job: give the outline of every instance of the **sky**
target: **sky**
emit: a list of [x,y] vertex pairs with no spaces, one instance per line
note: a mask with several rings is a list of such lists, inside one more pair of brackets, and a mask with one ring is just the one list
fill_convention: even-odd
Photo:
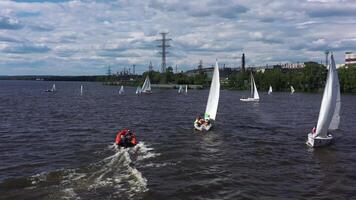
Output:
[[246,53],[246,64],[250,66],[269,65],[288,62],[292,63],[310,61],[320,62],[325,60],[324,50],[333,50],[337,63],[344,63],[344,51],[356,51],[356,0],[350,0],[198,0],[182,1],[176,0],[0,0],[0,75],[98,75],[106,73],[108,66],[115,72],[136,64],[136,73],[147,71],[150,60],[156,71],[160,69],[160,58],[157,38],[160,39],[159,32],[169,32],[168,37],[171,38],[167,64],[184,71],[195,68],[202,59],[204,66],[212,66],[217,58],[220,65],[235,67],[239,66],[242,52]]

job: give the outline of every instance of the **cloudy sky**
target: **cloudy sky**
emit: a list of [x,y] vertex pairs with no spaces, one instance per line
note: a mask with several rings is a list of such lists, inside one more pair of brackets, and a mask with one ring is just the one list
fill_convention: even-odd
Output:
[[73,0],[0,0],[0,75],[84,75],[105,74],[108,66],[112,66],[113,71],[118,71],[135,63],[137,72],[143,73],[151,60],[157,71],[159,69],[160,59],[157,46],[160,32],[167,31],[171,40],[170,55],[167,60],[168,65],[178,65],[178,69],[185,70],[195,67],[201,58],[205,65],[212,65],[217,57],[220,64],[224,63],[228,66],[239,66],[241,53],[246,52],[247,64],[251,66],[289,62],[319,61],[324,60],[323,53],[327,48],[335,52],[337,63],[343,63],[345,51],[356,51],[356,0],[189,0]]

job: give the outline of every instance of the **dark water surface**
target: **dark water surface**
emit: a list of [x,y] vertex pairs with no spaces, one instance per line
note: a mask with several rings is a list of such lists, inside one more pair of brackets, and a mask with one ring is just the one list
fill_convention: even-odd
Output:
[[[79,94],[81,83],[71,82],[56,82],[58,93],[45,93],[44,90],[51,87],[52,82],[32,81],[0,81],[0,199],[191,199],[356,199],[356,96],[342,94],[341,123],[341,130],[334,134],[337,138],[336,143],[328,148],[312,149],[305,145],[307,133],[316,123],[322,94],[288,93],[275,93],[269,96],[261,92],[261,102],[255,103],[238,101],[242,96],[246,96],[249,92],[230,91],[222,90],[215,128],[211,131],[203,134],[193,130],[193,122],[196,115],[204,112],[209,90],[190,90],[187,95],[178,95],[176,90],[154,90],[152,95],[135,96],[135,88],[125,88],[125,95],[118,95],[118,87],[104,86],[98,83],[84,83],[84,95]],[[118,149],[113,144],[116,131],[128,127],[137,131],[140,144],[129,150]]]

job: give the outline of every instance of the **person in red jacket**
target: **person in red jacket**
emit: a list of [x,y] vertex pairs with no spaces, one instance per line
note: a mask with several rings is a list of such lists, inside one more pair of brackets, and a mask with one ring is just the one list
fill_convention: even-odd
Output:
[[115,142],[117,145],[127,148],[125,147],[130,147],[134,146],[138,143],[136,137],[136,135],[128,129],[125,129],[119,132],[118,133],[115,140]]

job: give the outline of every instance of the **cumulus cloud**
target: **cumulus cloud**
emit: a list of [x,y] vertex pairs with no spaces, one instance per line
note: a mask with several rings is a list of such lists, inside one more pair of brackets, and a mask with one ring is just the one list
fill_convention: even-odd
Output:
[[342,63],[344,58],[344,51],[355,51],[356,2],[352,0],[225,0],[220,1],[210,0],[189,1],[169,0],[121,0],[117,1],[101,0],[17,0],[15,1],[0,1],[0,56],[3,60],[0,64],[0,74],[10,73],[6,67],[12,66],[12,74],[22,74],[36,68],[33,73],[50,74],[104,74],[109,64],[115,70],[135,64],[139,73],[145,71],[150,61],[159,69],[160,62],[159,47],[160,32],[165,31],[169,32],[168,37],[172,38],[169,49],[168,65],[178,65],[178,70],[186,70],[196,66],[201,58],[207,67],[214,63],[217,57],[221,64],[234,67],[239,66],[242,52],[246,53],[247,64],[253,66],[286,62],[320,61],[323,57],[323,51],[327,49],[335,51],[337,62]]

